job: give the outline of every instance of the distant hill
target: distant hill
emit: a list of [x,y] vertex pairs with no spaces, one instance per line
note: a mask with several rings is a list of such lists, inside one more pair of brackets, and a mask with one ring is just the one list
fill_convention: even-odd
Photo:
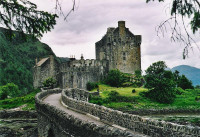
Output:
[[32,88],[33,79],[32,74],[32,67],[34,66],[36,57],[37,58],[44,57],[50,55],[54,55],[54,54],[50,47],[46,44],[42,43],[37,39],[27,35],[27,39],[24,39],[23,35],[21,33],[14,31],[13,32],[15,36],[15,37],[11,39],[8,35],[9,31],[3,28],[0,28],[0,85],[4,85],[10,82],[12,82],[19,86],[20,90],[21,90],[25,93],[30,89]]
[[200,69],[198,68],[193,67],[186,65],[181,65],[179,66],[174,67],[170,70],[174,71],[177,70],[181,73],[179,74],[183,74],[190,80],[191,80],[194,86],[199,85],[200,85]]

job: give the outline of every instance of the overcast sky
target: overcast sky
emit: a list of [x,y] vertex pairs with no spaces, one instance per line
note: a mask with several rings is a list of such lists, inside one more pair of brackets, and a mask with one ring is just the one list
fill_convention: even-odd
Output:
[[[154,62],[161,60],[165,61],[167,65],[171,68],[178,65],[189,65],[200,68],[200,52],[194,48],[194,54],[192,50],[191,51],[188,58],[184,60],[182,58],[182,54],[184,46],[177,43],[172,43],[170,40],[170,33],[166,33],[164,38],[162,37],[158,38],[155,29],[160,23],[169,17],[169,11],[168,9],[169,3],[162,3],[154,2],[146,4],[145,1],[147,0],[78,0],[76,6],[75,12],[71,13],[66,22],[61,18],[57,19],[57,24],[53,30],[44,35],[41,41],[49,45],[57,56],[62,57],[68,57],[71,55],[75,55],[76,58],[79,59],[82,53],[86,59],[95,59],[95,42],[99,41],[103,36],[106,32],[108,27],[117,27],[117,23],[120,19],[126,21],[126,27],[129,28],[132,33],[138,35],[142,35],[141,53],[142,63],[142,69],[145,70],[148,66]],[[37,4],[39,9],[45,10],[50,12],[54,12],[55,0],[30,0]],[[71,8],[72,0],[61,0],[65,14]],[[200,39],[198,34],[197,42],[200,46]]]

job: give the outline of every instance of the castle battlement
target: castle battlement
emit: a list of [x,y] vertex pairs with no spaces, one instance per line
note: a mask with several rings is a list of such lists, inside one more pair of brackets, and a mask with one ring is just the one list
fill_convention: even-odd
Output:
[[141,35],[134,35],[126,26],[125,21],[118,21],[118,27],[114,28],[115,27],[109,27],[106,33],[101,40],[95,43],[96,53],[96,59],[84,59],[82,54],[80,60],[75,60],[75,56],[71,56],[67,61],[63,63],[58,63],[51,55],[49,58],[45,58],[39,61],[34,68],[34,88],[41,87],[44,80],[49,77],[53,77],[57,79],[58,85],[62,88],[86,88],[87,82],[97,82],[104,79],[107,74],[108,74],[109,70],[116,69],[120,70],[121,72],[128,73],[133,73],[137,70],[141,70],[141,51],[140,47],[142,39]]

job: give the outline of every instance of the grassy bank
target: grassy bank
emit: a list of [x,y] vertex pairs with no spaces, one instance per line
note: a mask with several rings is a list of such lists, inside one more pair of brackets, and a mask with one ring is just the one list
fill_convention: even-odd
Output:
[[[187,89],[189,90],[184,90],[182,94],[180,95],[176,95],[176,97],[175,101],[171,104],[164,104],[156,102],[144,97],[140,96],[140,93],[143,92],[148,91],[147,89],[143,88],[137,88],[129,87],[119,88],[111,87],[107,85],[100,84],[99,86],[100,96],[100,100],[98,97],[97,100],[101,101],[99,102],[95,102],[95,98],[90,100],[91,103],[95,103],[108,107],[120,110],[128,110],[147,109],[200,109],[200,101],[196,101],[195,98],[200,94],[200,90],[195,89],[193,90]],[[111,91],[117,91],[122,98],[123,98],[122,101],[115,101],[109,100],[109,93],[111,93]],[[132,91],[134,88],[136,92],[134,93],[132,93]],[[132,102],[131,100],[130,98],[132,98]],[[127,97],[127,101],[126,99]]]
[[2,100],[0,100],[0,110],[5,109],[10,109],[19,107],[23,105],[24,107],[23,106],[22,110],[35,110],[35,95],[40,91],[38,90],[34,90],[34,91],[29,94],[28,94],[25,96],[13,98]]

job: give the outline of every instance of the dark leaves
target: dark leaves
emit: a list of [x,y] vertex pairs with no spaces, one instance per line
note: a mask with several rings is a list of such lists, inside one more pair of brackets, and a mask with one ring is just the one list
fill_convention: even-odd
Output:
[[31,34],[35,37],[42,37],[42,35],[46,32],[51,30],[56,23],[56,20],[54,20],[58,17],[56,14],[52,14],[47,12],[37,10],[37,6],[29,1],[25,0],[18,0],[23,4],[21,4],[16,0],[1,0],[0,3],[0,13],[0,23],[3,23],[7,28],[11,29],[15,29],[24,33]]

